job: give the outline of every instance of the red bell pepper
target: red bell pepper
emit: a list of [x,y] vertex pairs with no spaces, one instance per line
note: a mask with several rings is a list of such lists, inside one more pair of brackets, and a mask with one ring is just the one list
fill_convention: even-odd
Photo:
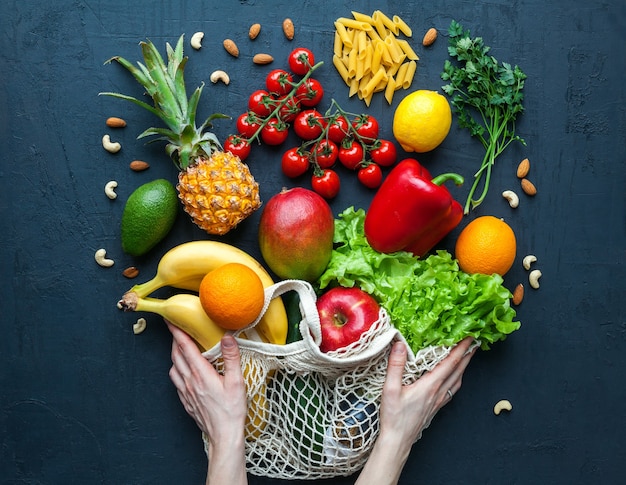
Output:
[[379,252],[390,253],[402,250],[410,252],[419,257],[423,256],[459,224],[463,216],[463,208],[441,184],[448,180],[453,180],[458,186],[464,182],[460,175],[452,173],[442,174],[435,178],[415,159],[405,159],[400,162],[389,174],[374,196],[365,218],[364,229],[366,237],[370,245]]

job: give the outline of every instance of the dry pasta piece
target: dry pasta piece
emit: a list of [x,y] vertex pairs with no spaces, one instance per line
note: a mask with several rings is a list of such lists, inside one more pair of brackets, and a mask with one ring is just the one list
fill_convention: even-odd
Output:
[[333,64],[341,77],[349,88],[349,97],[356,95],[369,106],[375,92],[383,92],[387,102],[391,105],[395,90],[409,88],[414,78],[419,58],[407,40],[398,36],[412,37],[412,30],[401,17],[395,15],[391,17],[376,9],[371,16],[357,11],[351,11],[353,18],[341,17],[334,22],[335,30],[333,49]]

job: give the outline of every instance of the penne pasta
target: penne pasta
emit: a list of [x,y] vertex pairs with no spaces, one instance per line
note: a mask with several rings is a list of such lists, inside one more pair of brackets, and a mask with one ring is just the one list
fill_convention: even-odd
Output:
[[333,64],[339,73],[344,82],[349,86],[350,82],[347,68],[346,66],[341,59],[341,58],[334,54],[333,59]]
[[396,42],[397,44],[404,53],[405,54],[407,59],[412,60],[419,60],[419,58],[413,49],[408,42],[404,39],[397,39]]
[[335,21],[334,24],[335,25],[336,33],[338,33],[340,37],[342,42],[346,47],[351,48],[353,47],[352,37],[348,32],[345,26],[339,22]]
[[412,30],[399,16],[395,15],[393,17],[393,23],[397,26],[398,30],[404,34],[405,36],[410,37],[412,36]]
[[347,28],[351,28],[357,30],[368,31],[372,29],[372,25],[370,23],[357,21],[357,20],[342,17],[335,21],[343,25]]
[[349,97],[356,95],[369,106],[375,93],[382,92],[388,104],[392,103],[395,91],[399,89],[408,89],[412,84],[416,71],[419,58],[409,42],[404,38],[399,38],[400,33],[406,37],[412,36],[412,30],[403,19],[396,15],[391,18],[379,10],[375,10],[371,16],[352,10],[353,18],[341,17],[334,22],[335,30],[332,61],[339,75],[349,88]]

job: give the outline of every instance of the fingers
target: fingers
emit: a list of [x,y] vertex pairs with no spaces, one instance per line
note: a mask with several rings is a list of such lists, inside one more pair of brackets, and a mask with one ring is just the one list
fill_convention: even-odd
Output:
[[239,347],[234,337],[230,335],[224,335],[221,340],[222,356],[224,364],[224,375],[226,383],[238,383],[243,377],[241,367]]
[[407,349],[405,344],[400,341],[396,341],[393,345],[390,352],[386,377],[383,390],[386,394],[395,395],[399,395],[402,387],[402,379],[407,358]]

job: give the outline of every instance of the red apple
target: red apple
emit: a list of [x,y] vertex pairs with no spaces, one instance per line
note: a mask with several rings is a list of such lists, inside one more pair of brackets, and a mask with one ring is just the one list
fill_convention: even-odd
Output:
[[322,339],[320,347],[322,352],[332,351],[346,346],[358,340],[379,318],[379,305],[373,297],[359,288],[334,287],[323,294],[317,299],[317,308],[320,318]]

